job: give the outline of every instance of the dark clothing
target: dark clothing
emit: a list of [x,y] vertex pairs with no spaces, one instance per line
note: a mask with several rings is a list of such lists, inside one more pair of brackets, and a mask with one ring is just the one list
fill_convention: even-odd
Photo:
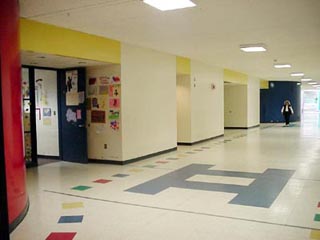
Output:
[[286,125],[288,125],[290,121],[290,117],[291,113],[289,112],[284,112],[283,114],[285,119]]
[[283,105],[282,109],[281,111],[284,116],[286,124],[287,125],[289,124],[290,120],[290,115],[294,114],[293,113],[293,109],[291,105]]

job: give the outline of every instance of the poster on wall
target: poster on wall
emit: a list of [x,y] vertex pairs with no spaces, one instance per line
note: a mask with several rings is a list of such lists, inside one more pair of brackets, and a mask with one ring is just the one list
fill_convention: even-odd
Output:
[[81,120],[82,118],[82,113],[81,109],[77,109],[76,112],[76,116],[77,120]]
[[78,92],[67,92],[66,95],[66,106],[78,106],[79,104],[79,96]]
[[74,71],[66,71],[66,86],[67,92],[78,92],[78,74],[77,70],[72,70]]
[[36,107],[45,106],[48,104],[47,99],[47,93],[45,88],[43,79],[40,78],[35,80],[35,93]]
[[29,94],[30,90],[29,92],[29,82],[27,81],[23,81],[22,84],[22,91],[23,97],[24,99],[28,99],[30,97]]
[[114,120],[119,119],[120,115],[120,112],[116,110],[109,110],[109,117],[108,115],[109,120]]
[[120,108],[120,98],[110,98],[109,101],[109,108]]
[[88,89],[88,96],[97,95],[97,86],[93,85],[90,85]]
[[110,84],[110,77],[105,76],[101,76],[100,78],[99,76],[99,81],[100,85],[106,85]]
[[89,85],[95,85],[96,83],[96,78],[89,78]]
[[120,85],[109,85],[109,96],[112,97],[120,97]]
[[52,124],[51,118],[43,118],[43,125],[46,126],[51,126]]
[[69,108],[68,110],[67,108],[66,117],[67,122],[77,122],[76,113],[77,112],[75,112],[71,109]]
[[92,98],[92,108],[99,108],[99,103],[98,98],[94,97],[96,98]]
[[52,113],[51,112],[51,108],[43,108],[43,117],[51,117]]
[[118,120],[114,120],[110,121],[110,128],[116,131],[118,131],[120,128],[120,124]]
[[99,94],[102,95],[108,95],[108,86],[99,86]]
[[107,96],[100,96],[99,99],[99,108],[103,109],[107,109],[107,107],[108,101]]
[[120,77],[118,76],[112,76],[111,80],[112,78],[112,82],[110,83],[116,84],[120,84]]
[[91,123],[104,123],[106,122],[105,111],[100,111],[94,110],[92,111],[91,112]]

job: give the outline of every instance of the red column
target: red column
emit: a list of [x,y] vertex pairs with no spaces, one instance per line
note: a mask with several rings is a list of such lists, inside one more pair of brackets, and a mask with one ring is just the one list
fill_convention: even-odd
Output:
[[9,219],[10,225],[21,217],[27,205],[27,200],[25,170],[25,164],[23,156],[22,112],[21,103],[21,71],[20,60],[19,37],[19,15],[18,0],[0,0],[0,40],[1,62],[1,72],[2,90],[1,94],[3,107],[4,150],[6,165],[7,188]]

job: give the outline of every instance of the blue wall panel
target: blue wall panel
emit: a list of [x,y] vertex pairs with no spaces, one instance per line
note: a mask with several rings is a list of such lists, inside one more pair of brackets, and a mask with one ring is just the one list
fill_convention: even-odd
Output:
[[291,103],[295,113],[291,117],[291,121],[300,121],[301,103],[301,90],[300,85],[297,85],[297,82],[281,81],[269,81],[269,89],[260,89],[260,123],[275,122],[285,122],[281,113],[281,109],[285,100],[288,99]]

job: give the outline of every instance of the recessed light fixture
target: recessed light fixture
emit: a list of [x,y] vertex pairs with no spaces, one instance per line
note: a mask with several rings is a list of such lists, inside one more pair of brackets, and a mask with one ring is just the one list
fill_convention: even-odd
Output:
[[291,64],[274,64],[274,68],[279,68],[277,69],[286,68],[291,68]]
[[240,49],[245,52],[265,52],[267,49],[265,44],[259,43],[261,44],[242,44],[240,45]]
[[308,82],[313,80],[310,78],[302,78],[301,81],[304,82]]
[[304,73],[300,72],[294,72],[290,74],[290,75],[294,77],[297,76],[304,76]]
[[143,2],[162,11],[174,10],[179,9],[187,8],[197,6],[190,0],[143,0]]
[[308,82],[308,84],[312,85],[316,85],[318,83],[316,82]]

